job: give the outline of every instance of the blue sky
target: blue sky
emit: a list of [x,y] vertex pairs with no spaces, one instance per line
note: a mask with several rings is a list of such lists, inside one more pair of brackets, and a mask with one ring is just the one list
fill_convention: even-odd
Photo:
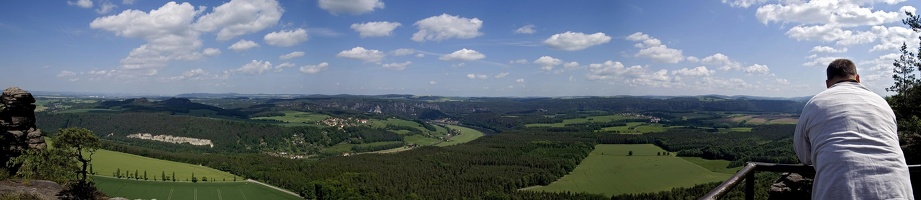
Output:
[[18,86],[27,90],[154,94],[170,95],[197,92],[221,93],[330,94],[401,94],[459,96],[603,96],[626,95],[694,95],[713,94],[793,97],[812,95],[824,89],[824,68],[834,58],[850,58],[856,62],[864,84],[881,95],[889,95],[883,90],[891,84],[892,60],[898,57],[898,47],[904,42],[917,49],[919,35],[900,23],[905,11],[915,12],[919,1],[892,0],[786,1],[750,0],[699,1],[533,1],[310,0],[251,0],[175,2],[126,0],[13,1],[0,8],[0,85]]

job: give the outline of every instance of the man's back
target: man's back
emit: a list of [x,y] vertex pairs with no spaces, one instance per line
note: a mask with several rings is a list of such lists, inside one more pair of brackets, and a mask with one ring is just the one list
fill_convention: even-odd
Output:
[[813,197],[817,199],[913,199],[908,170],[898,140],[895,116],[885,100],[858,83],[852,82],[841,82],[818,94],[807,103],[797,125],[794,142],[796,152],[800,160],[805,164],[813,164],[817,172],[814,184]]

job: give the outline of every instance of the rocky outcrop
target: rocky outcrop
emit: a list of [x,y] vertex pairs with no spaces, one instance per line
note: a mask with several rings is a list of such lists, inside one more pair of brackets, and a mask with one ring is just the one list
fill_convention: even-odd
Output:
[[811,199],[811,194],[813,179],[812,177],[807,177],[797,173],[782,173],[780,178],[772,185],[769,191],[769,200],[778,199],[776,200],[801,199]]
[[35,107],[35,98],[28,92],[17,87],[11,87],[4,90],[0,96],[0,102],[3,109],[0,113],[0,140],[2,140],[2,144],[0,148],[4,157],[0,159],[4,164],[9,158],[20,155],[23,150],[32,149],[44,149],[46,145],[45,143],[44,136],[40,130],[36,128],[34,112]]

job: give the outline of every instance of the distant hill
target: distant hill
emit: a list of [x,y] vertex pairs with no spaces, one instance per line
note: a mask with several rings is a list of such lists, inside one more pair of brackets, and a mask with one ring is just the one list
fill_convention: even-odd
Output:
[[239,118],[248,118],[248,115],[238,110],[225,109],[209,105],[191,102],[189,99],[183,98],[171,98],[160,101],[151,101],[145,98],[131,98],[133,99],[102,101],[98,104],[97,108],[106,109],[113,109],[113,108],[124,111],[149,112],[160,112],[183,113],[189,114],[193,111],[210,111],[218,115]]

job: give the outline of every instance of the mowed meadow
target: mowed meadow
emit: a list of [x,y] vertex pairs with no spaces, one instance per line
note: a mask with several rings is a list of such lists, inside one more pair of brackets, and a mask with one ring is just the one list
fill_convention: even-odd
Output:
[[300,197],[279,191],[257,183],[245,181],[237,182],[196,183],[186,182],[157,182],[119,179],[108,177],[97,177],[93,178],[98,188],[109,196],[122,197],[130,199],[158,199],[162,200],[185,199],[204,199],[227,200],[251,200],[274,199],[282,200],[287,199],[301,199]]
[[[218,199],[222,200],[275,199],[300,199],[295,195],[283,192],[257,183],[246,181],[241,177],[215,169],[203,166],[163,160],[136,155],[100,149],[93,156],[93,170],[98,174],[92,177],[93,181],[100,190],[110,196],[132,199]],[[174,171],[176,181],[162,181],[164,175],[172,179]],[[192,177],[192,172],[199,181],[194,183],[190,181]],[[120,172],[123,177],[118,178],[113,177],[116,172]],[[145,169],[147,173],[147,181],[143,178]],[[133,175],[137,171],[139,177],[135,179]],[[127,173],[131,173],[131,178],[124,177]],[[204,178],[210,179],[206,182],[200,180]]]
[[96,151],[92,158],[91,162],[93,169],[97,176],[115,177],[116,171],[124,178],[130,174],[130,179],[134,180],[133,176],[136,172],[140,180],[144,180],[145,171],[149,181],[163,181],[162,176],[165,175],[171,180],[174,172],[176,181],[191,181],[193,173],[197,179],[208,178],[208,181],[243,181],[243,178],[226,172],[204,166],[157,159],[113,151],[101,149]]
[[718,165],[726,166],[728,161],[693,160],[699,163],[707,165],[709,169],[682,158],[674,156],[674,152],[663,156],[665,150],[651,144],[600,144],[569,174],[546,186],[537,186],[524,189],[551,192],[580,192],[602,194],[606,196],[622,194],[666,191],[676,187],[688,187],[704,183],[724,181],[734,173],[733,169],[719,169]]

